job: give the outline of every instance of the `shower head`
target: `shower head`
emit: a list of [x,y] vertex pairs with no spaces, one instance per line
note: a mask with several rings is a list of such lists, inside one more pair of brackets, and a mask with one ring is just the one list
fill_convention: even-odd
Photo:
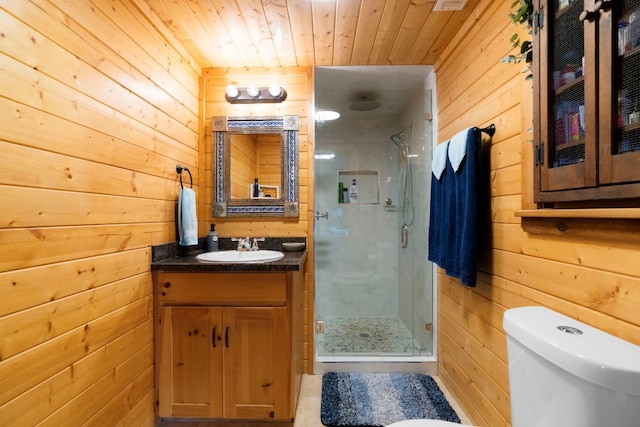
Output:
[[400,134],[393,134],[395,135],[391,135],[390,139],[399,147],[402,142],[402,135]]

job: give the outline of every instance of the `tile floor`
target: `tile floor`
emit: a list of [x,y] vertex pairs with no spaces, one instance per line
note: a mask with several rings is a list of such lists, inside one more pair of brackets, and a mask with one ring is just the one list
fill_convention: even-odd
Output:
[[[324,427],[320,420],[321,391],[322,379],[322,375],[307,375],[303,375],[301,389],[295,418],[294,427]],[[444,386],[438,377],[434,377],[439,386],[458,415],[463,425],[471,425],[470,421],[453,398],[449,392]]]

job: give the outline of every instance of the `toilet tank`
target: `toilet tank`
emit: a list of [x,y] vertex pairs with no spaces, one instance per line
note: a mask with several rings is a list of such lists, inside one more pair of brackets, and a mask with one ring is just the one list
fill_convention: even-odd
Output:
[[506,310],[502,323],[507,334],[507,341],[512,427],[640,427],[640,347],[544,307],[523,307]]

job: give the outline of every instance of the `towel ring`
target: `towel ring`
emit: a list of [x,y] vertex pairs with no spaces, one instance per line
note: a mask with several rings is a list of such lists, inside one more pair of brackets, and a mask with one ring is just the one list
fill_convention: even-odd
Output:
[[190,177],[190,181],[191,189],[193,186],[193,180],[192,175],[190,171],[187,167],[182,167],[179,163],[176,167],[176,172],[179,174],[180,178],[180,182],[181,188],[184,188],[182,180],[182,172],[184,171],[188,172],[188,173]]

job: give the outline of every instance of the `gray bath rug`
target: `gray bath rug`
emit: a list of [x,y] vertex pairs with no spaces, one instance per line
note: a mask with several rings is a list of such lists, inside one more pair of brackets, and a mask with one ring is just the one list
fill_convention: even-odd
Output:
[[332,372],[322,375],[321,420],[326,427],[380,427],[406,419],[435,419],[460,423],[459,418],[431,376],[420,374],[391,373],[387,374],[353,373],[339,373]]

